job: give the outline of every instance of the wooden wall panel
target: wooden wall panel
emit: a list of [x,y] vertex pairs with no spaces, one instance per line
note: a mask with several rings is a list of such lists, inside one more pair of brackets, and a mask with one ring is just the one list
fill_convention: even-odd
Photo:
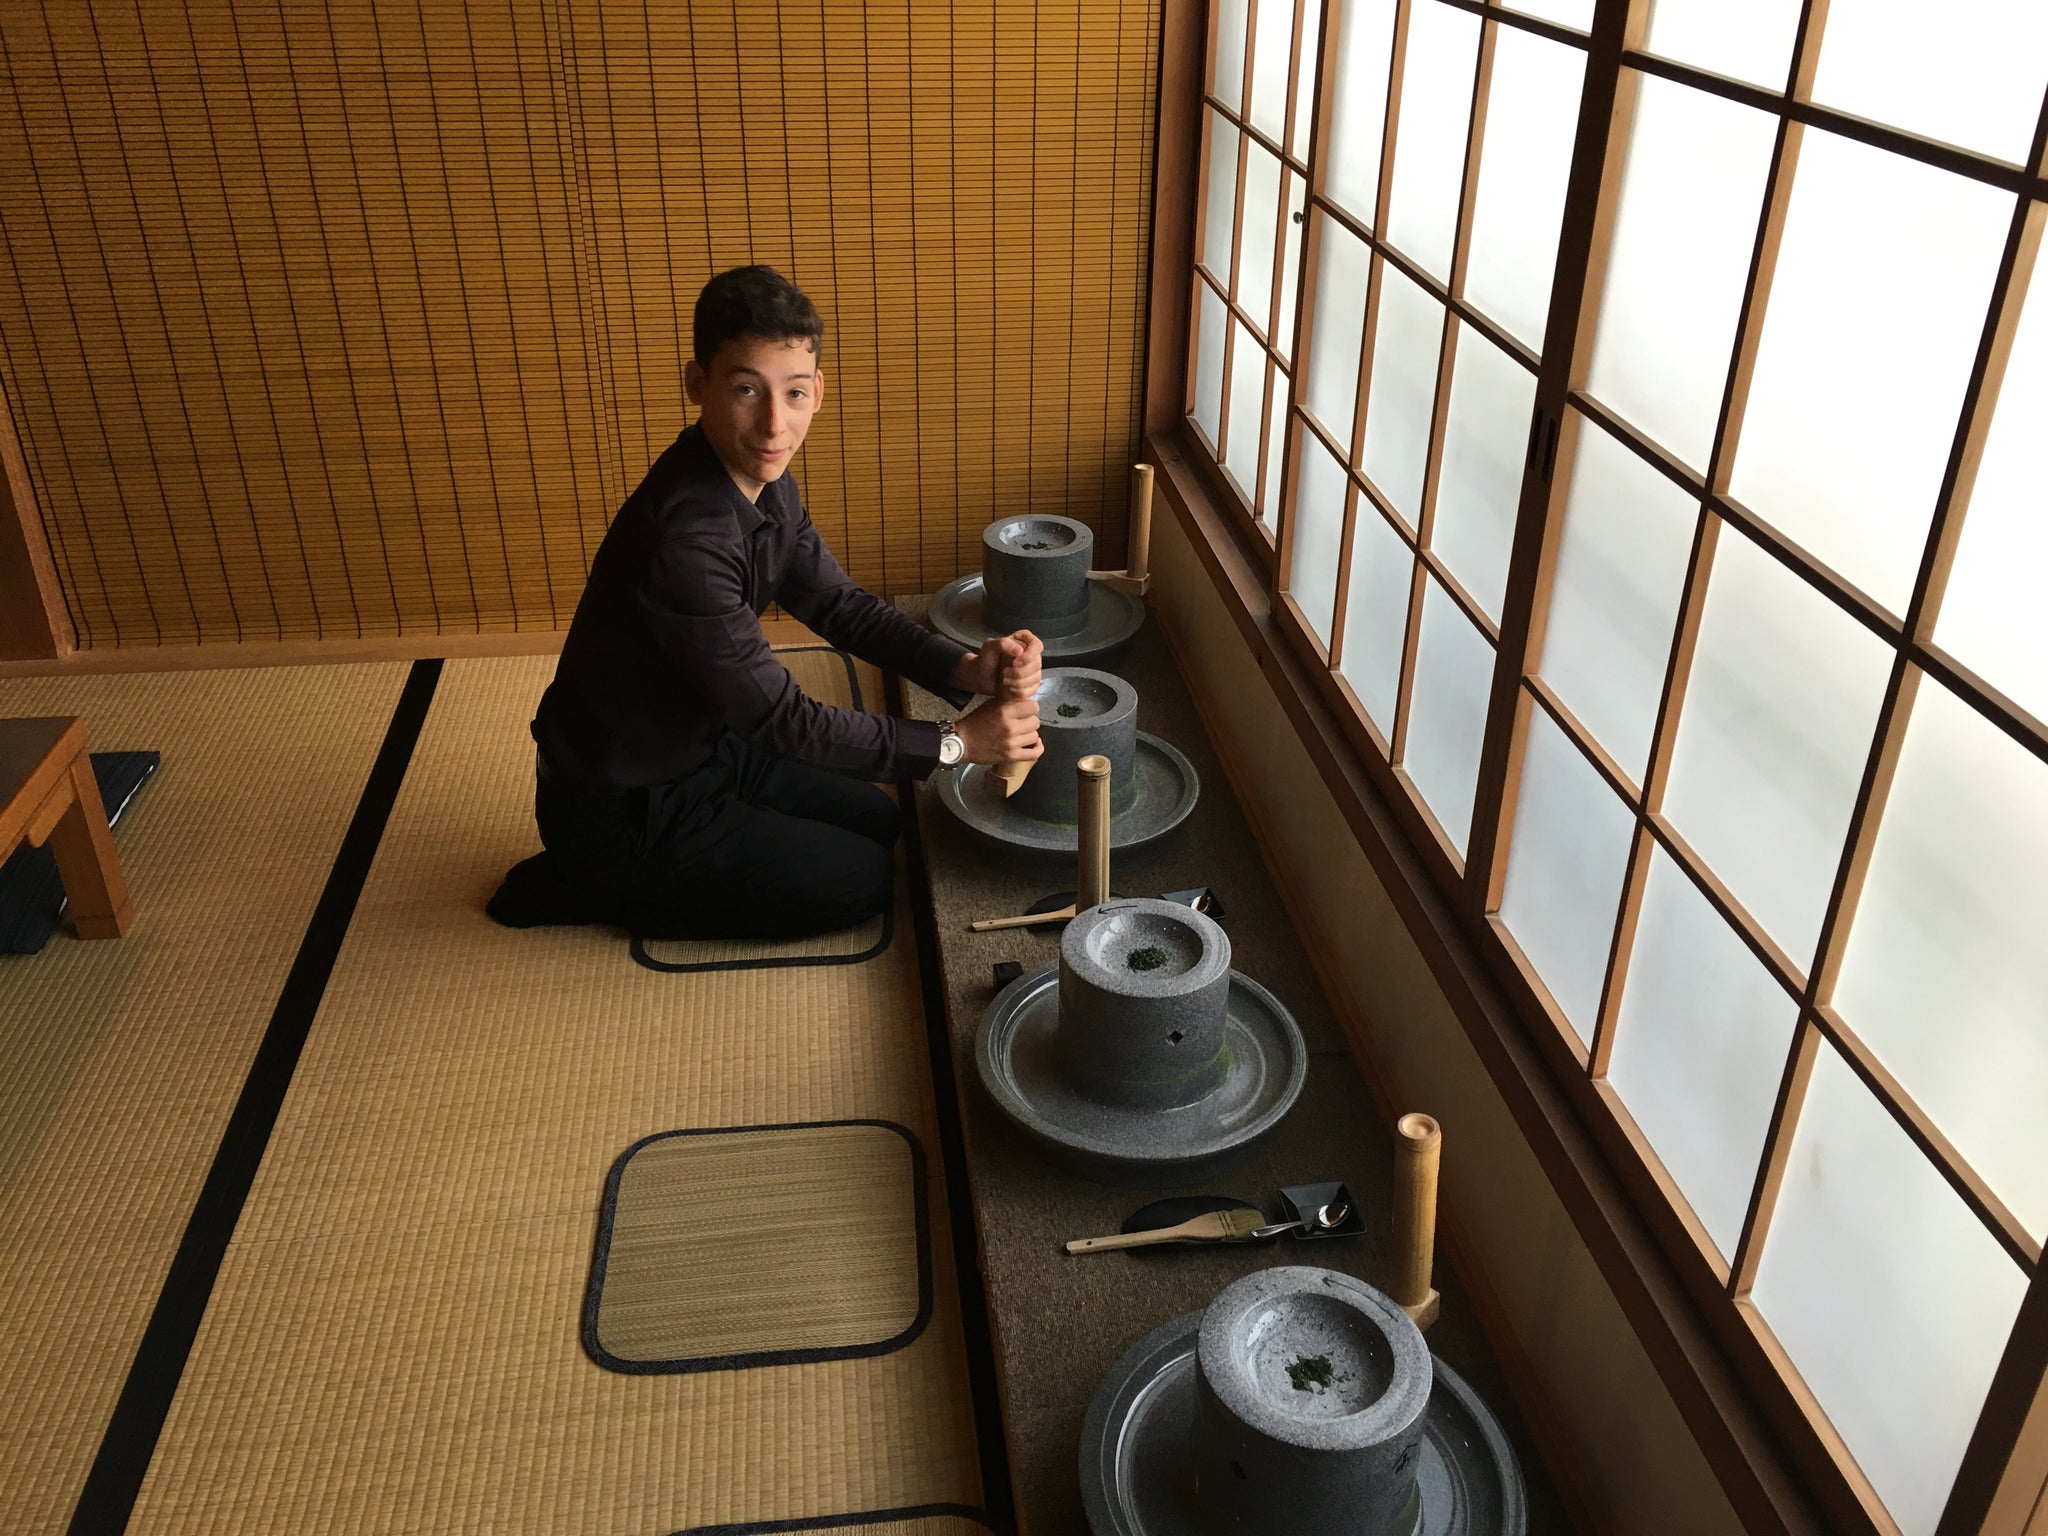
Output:
[[161,5],[13,0],[0,11],[0,380],[35,498],[34,514],[81,647],[556,629],[568,621],[594,544],[622,497],[687,419],[680,384],[695,291],[711,272],[755,259],[781,267],[826,315],[829,398],[797,470],[820,528],[856,578],[885,593],[928,591],[978,564],[981,527],[1024,508],[1081,516],[1114,557],[1139,416],[1159,2],[953,6],[938,0],[627,4],[606,0],[343,0],[321,7],[191,0]]

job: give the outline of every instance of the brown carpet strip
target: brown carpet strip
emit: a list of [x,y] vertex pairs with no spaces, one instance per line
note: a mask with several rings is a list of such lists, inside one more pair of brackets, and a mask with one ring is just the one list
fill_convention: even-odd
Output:
[[896,945],[868,965],[711,971],[680,979],[620,965],[614,929],[503,930],[481,912],[504,869],[532,849],[530,715],[551,666],[545,657],[449,662],[211,1298],[128,1529],[137,1533],[482,1532],[562,1536],[811,1519],[847,1525],[855,1512],[980,1508],[982,1495],[949,1222],[950,1180],[928,1166],[932,1320],[909,1344],[882,1355],[755,1369],[624,1376],[592,1363],[579,1341],[605,1173],[626,1146],[666,1130],[859,1120],[890,1120],[932,1148],[937,1128],[913,947]]
[[584,1348],[600,1366],[633,1374],[735,1369],[881,1354],[910,1344],[927,1324],[931,1307],[930,1244],[922,1149],[907,1128],[877,1120],[657,1133],[623,1152],[607,1180],[584,1319]]
[[40,955],[0,958],[0,1334],[0,1530],[37,1536],[61,1531],[118,1529],[204,1302],[204,1286],[232,1225],[237,1163],[218,1149],[260,1135],[268,1117],[260,1083],[293,1047],[290,1027],[322,968],[307,938],[321,916],[345,920],[350,890],[332,874],[345,845],[375,842],[362,801],[408,675],[403,663],[323,667],[315,689],[302,668],[0,680],[0,714],[80,714],[92,749],[152,748],[164,765],[123,819],[117,841],[136,916],[122,940],[82,942],[63,924]]

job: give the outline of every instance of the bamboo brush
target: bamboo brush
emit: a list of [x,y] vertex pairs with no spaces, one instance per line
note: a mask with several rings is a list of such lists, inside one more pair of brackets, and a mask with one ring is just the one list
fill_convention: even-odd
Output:
[[1080,1254],[1183,1241],[1246,1241],[1265,1220],[1263,1213],[1253,1208],[1240,1207],[1199,1215],[1172,1227],[1068,1241],[1064,1246],[1068,1254]]

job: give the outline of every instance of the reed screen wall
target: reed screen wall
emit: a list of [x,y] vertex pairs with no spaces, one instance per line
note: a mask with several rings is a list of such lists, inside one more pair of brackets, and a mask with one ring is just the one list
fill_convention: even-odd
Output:
[[1159,0],[953,6],[941,0],[646,3],[415,0],[307,5],[11,0],[0,12],[0,381],[79,647],[554,628],[566,624],[608,517],[689,416],[680,385],[695,291],[714,270],[764,260],[793,276],[826,315],[829,398],[796,470],[819,528],[857,580],[885,594],[930,590],[979,564],[979,531],[998,514],[1027,510],[1077,515],[1115,550],[1139,422],[1159,26]]

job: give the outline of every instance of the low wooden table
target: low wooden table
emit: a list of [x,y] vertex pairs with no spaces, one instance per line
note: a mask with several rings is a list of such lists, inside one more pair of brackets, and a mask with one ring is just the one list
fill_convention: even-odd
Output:
[[52,848],[68,900],[72,924],[81,939],[117,938],[130,926],[133,912],[88,754],[83,720],[74,717],[0,718],[0,862],[24,843]]

